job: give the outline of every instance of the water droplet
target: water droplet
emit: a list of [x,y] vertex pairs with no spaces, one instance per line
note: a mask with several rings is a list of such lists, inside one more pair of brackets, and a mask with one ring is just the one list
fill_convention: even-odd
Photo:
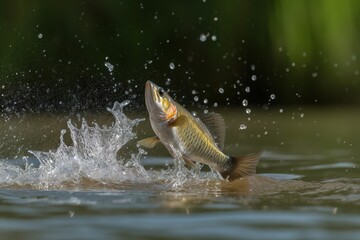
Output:
[[278,49],[279,52],[282,52],[283,50],[284,49],[280,46]]
[[244,106],[247,106],[248,104],[247,98],[246,100],[245,98],[242,102],[243,107]]
[[270,97],[270,99],[274,100],[276,98],[275,94],[271,94]]
[[241,124],[239,128],[241,130],[243,130],[247,129],[247,126],[243,124]]
[[148,69],[148,64],[149,66],[152,62],[152,60],[147,60],[145,64],[144,63],[144,68],[147,69]]
[[216,35],[212,35],[211,39],[212,41],[216,41],[217,40],[217,36]]
[[214,107],[218,107],[218,103],[216,101],[214,104]]
[[251,70],[254,71],[255,71],[255,65],[251,65]]
[[251,78],[252,81],[256,81],[257,80],[257,76],[256,75],[252,75]]
[[41,33],[39,33],[38,36],[39,39],[43,38],[43,34]]
[[218,89],[219,93],[223,94],[224,93],[224,89],[222,88],[220,88]]
[[115,67],[111,64],[112,63],[106,62],[103,64],[108,68],[109,72],[112,72],[114,68]]
[[194,96],[194,101],[196,101],[196,103],[199,99],[199,97],[198,96]]
[[246,87],[245,90],[245,92],[249,93],[250,91],[250,87]]
[[318,74],[315,72],[313,74],[312,72],[312,77],[315,77],[313,78],[317,77]]
[[206,104],[208,103],[208,99],[204,99],[203,101],[205,105]]
[[218,17],[214,17],[214,21],[218,21]]
[[279,112],[282,113],[283,113],[284,110],[283,109],[279,109]]
[[172,61],[169,65],[169,67],[172,71],[173,70],[175,69],[175,65]]
[[301,113],[300,116],[302,119],[304,117],[304,113]]
[[336,207],[335,207],[332,212],[334,215],[338,213],[337,212],[338,208]]
[[247,108],[246,111],[247,114],[250,114],[251,113],[251,109]]
[[171,80],[172,79],[168,78],[165,83],[165,85],[169,86],[171,81]]
[[207,40],[207,36],[205,34],[201,34],[199,39],[200,39],[201,42],[205,42]]

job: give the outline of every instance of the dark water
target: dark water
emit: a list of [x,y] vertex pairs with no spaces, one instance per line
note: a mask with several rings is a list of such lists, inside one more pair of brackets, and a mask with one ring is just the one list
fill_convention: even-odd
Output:
[[[1,181],[0,200],[0,239],[119,239],[123,238],[178,239],[187,237],[209,239],[360,239],[359,135],[360,130],[357,126],[360,115],[353,109],[334,109],[285,109],[281,114],[278,109],[268,110],[255,110],[248,116],[243,109],[222,110],[227,123],[226,152],[233,155],[265,150],[258,168],[258,175],[231,182],[222,181],[205,167],[201,173],[172,167],[172,161],[161,146],[139,154],[134,139],[122,146],[116,159],[133,158],[128,164],[112,167],[113,162],[104,157],[105,164],[95,161],[89,163],[81,162],[74,164],[75,159],[93,158],[94,151],[82,155],[78,152],[74,156],[64,151],[58,153],[55,165],[49,160],[40,162],[28,153],[27,149],[46,151],[58,148],[60,129],[65,128],[66,116],[26,116],[3,121],[3,139],[9,138],[2,146],[4,159],[0,166]],[[152,135],[148,123],[144,121],[132,130],[140,137]],[[87,120],[94,118],[100,123],[110,124],[113,120],[110,115],[87,116]],[[239,129],[241,124],[246,125],[247,129]],[[65,142],[69,142],[69,136],[65,134]],[[29,156],[26,161],[20,160],[24,156]],[[102,149],[107,144],[103,145],[94,145]]]

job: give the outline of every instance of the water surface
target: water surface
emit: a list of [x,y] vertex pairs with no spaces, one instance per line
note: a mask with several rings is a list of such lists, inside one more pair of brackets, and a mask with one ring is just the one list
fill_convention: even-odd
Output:
[[[0,210],[0,233],[2,238],[21,239],[66,239],[173,238],[195,237],[206,239],[230,238],[237,239],[359,239],[360,233],[359,145],[359,130],[356,126],[360,116],[354,109],[285,109],[255,110],[249,115],[242,109],[222,109],[227,125],[226,152],[233,155],[265,150],[258,168],[258,174],[231,182],[226,182],[208,168],[190,170],[179,164],[173,165],[173,161],[161,146],[145,151],[136,147],[136,138],[151,136],[152,132],[147,121],[132,120],[123,114],[123,106],[119,104],[111,110],[113,114],[85,115],[88,124],[75,117],[67,125],[68,116],[26,116],[5,118],[2,122],[2,160],[0,164]],[[132,119],[147,117],[145,114],[129,114]],[[61,129],[66,129],[64,140],[59,140]],[[100,126],[96,126],[91,123],[94,118]],[[240,129],[241,124],[246,125],[247,129]]]

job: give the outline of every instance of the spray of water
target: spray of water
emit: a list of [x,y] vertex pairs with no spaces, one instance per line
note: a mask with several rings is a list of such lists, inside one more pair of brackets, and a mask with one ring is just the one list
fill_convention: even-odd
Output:
[[107,110],[114,115],[115,121],[110,127],[101,127],[96,123],[90,127],[84,118],[80,127],[78,127],[69,120],[67,124],[73,144],[69,145],[65,144],[63,137],[67,130],[62,130],[60,138],[60,146],[54,151],[43,152],[39,151],[28,151],[32,154],[39,160],[40,164],[37,168],[31,164],[26,163],[24,168],[13,164],[5,163],[0,162],[0,172],[1,176],[5,176],[0,181],[0,185],[13,186],[28,186],[40,189],[81,188],[85,185],[89,188],[94,188],[99,186],[106,187],[110,187],[125,183],[146,183],[160,181],[176,189],[181,188],[187,181],[197,179],[218,178],[217,174],[213,172],[200,174],[201,165],[189,170],[184,166],[184,162],[174,158],[174,166],[164,170],[158,171],[145,170],[140,161],[141,156],[146,152],[140,148],[137,153],[132,153],[130,159],[122,159],[117,158],[117,153],[123,146],[136,137],[135,133],[131,130],[144,119],[137,119],[131,120],[124,114],[123,109],[130,101],[126,101],[122,103],[115,102],[113,108]]

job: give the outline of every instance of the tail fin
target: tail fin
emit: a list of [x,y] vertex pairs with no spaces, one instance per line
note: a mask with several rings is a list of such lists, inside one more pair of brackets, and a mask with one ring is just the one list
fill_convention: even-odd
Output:
[[262,152],[258,152],[260,153],[255,153],[244,156],[238,157],[230,157],[228,166],[224,171],[220,173],[224,179],[228,179],[230,181],[236,180],[237,179],[248,175],[252,175],[256,173],[256,167],[259,161],[260,155],[261,157]]

